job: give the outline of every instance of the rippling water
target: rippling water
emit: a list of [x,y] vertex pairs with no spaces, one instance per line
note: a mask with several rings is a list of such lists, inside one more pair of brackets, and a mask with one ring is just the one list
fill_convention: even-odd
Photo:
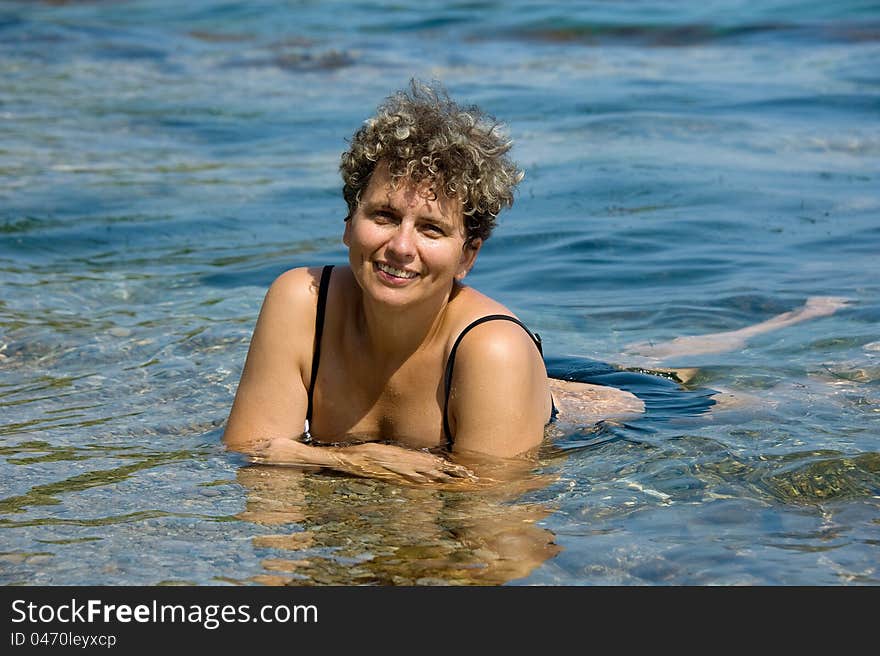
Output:
[[[877,584],[880,580],[880,304],[877,256],[880,250],[880,10],[870,1],[531,2],[143,2],[2,2],[0,10],[0,582],[6,584],[621,584]],[[851,305],[829,316],[756,337],[738,351],[669,360],[663,366],[699,368],[689,388],[721,390],[740,402],[702,414],[682,411],[682,391],[668,379],[640,390],[654,397],[644,418],[558,435],[537,469],[518,486],[477,494],[414,489],[332,475],[246,466],[219,443],[263,293],[274,276],[290,267],[342,261],[343,204],[336,166],[346,139],[381,100],[413,76],[441,79],[458,100],[480,104],[509,124],[526,177],[515,205],[483,250],[469,282],[505,303],[542,335],[549,356],[577,354],[631,368],[651,365],[626,354],[627,343],[740,328],[797,307],[815,294],[848,297]]]

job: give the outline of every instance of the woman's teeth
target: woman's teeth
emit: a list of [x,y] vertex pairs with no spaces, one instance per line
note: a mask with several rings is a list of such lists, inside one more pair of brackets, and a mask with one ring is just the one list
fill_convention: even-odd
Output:
[[410,272],[392,267],[381,263],[377,263],[377,268],[382,271],[394,277],[410,279],[416,277],[418,273]]

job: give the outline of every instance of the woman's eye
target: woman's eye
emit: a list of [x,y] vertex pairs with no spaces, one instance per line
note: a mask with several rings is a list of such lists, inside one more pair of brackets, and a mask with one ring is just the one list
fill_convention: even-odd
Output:
[[443,236],[445,233],[443,229],[439,226],[435,224],[425,224],[423,229],[430,235],[435,236]]

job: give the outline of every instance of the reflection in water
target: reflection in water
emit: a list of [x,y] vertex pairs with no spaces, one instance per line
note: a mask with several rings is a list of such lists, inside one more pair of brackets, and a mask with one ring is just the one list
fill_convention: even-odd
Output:
[[496,585],[522,578],[560,551],[551,532],[537,525],[551,511],[542,505],[513,502],[521,490],[501,485],[489,490],[452,491],[420,487],[402,487],[379,481],[319,473],[284,467],[248,466],[238,470],[237,480],[247,492],[247,504],[239,519],[278,529],[276,534],[254,537],[254,547],[268,551],[262,564],[266,572],[249,580],[269,585]]

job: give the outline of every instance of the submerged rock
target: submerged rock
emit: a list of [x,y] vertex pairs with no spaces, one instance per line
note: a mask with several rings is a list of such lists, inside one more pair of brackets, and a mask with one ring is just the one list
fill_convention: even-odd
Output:
[[774,495],[785,501],[808,502],[855,498],[880,494],[880,453],[871,452],[851,457],[839,457],[822,459],[790,470],[774,474],[767,481]]

